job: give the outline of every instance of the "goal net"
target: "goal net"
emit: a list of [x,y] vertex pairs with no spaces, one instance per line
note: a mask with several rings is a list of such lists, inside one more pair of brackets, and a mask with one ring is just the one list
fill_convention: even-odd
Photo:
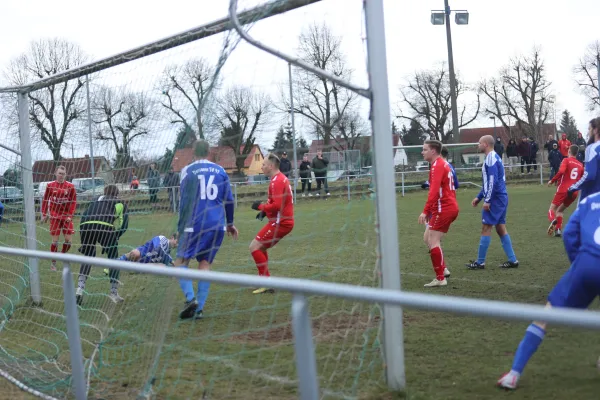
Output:
[[[130,56],[116,57],[87,75],[37,87],[28,94],[38,250],[78,253],[96,242],[85,239],[82,216],[100,196],[118,189],[118,201],[125,205],[128,216],[126,231],[116,214],[114,230],[125,230],[118,242],[119,257],[161,234],[168,239],[176,231],[181,197],[179,186],[181,169],[194,161],[193,142],[202,138],[210,143],[208,160],[222,166],[230,177],[235,205],[235,222],[241,234],[237,243],[226,237],[211,268],[218,271],[258,274],[247,246],[267,220],[258,222],[250,205],[257,200],[266,201],[268,179],[260,170],[265,156],[271,151],[290,161],[293,170],[301,165],[306,154],[312,178],[320,168],[317,153],[323,153],[328,186],[317,199],[315,186],[302,190],[301,174],[289,174],[297,192],[294,230],[269,252],[269,268],[274,275],[379,287],[373,202],[366,196],[372,192],[369,104],[355,95],[294,66],[291,70],[292,108],[288,64],[245,43],[224,21],[174,36],[166,49],[155,54],[151,44]],[[88,275],[72,264],[74,282],[82,291],[79,313],[86,381],[90,397],[99,398],[296,398],[297,386],[288,292],[258,295],[246,288],[212,285],[206,301],[203,320],[179,320],[185,298],[176,280],[122,272],[119,277],[94,267]],[[0,288],[4,316],[0,331],[0,368],[9,380],[30,393],[62,399],[70,394],[71,374],[60,272],[53,271],[50,261],[39,261],[43,305],[35,306],[29,302],[27,260],[1,259]],[[368,86],[365,62],[351,58],[350,48],[362,48],[361,2],[292,0],[264,3],[259,12],[241,13],[260,2],[239,1],[240,16],[255,38],[301,58],[349,80]],[[378,305],[315,296],[310,300],[320,382],[325,398],[354,398],[379,392],[384,384],[384,365],[380,339],[381,311]],[[49,40],[36,42],[10,65],[7,86],[36,81],[35,66],[55,72],[80,66],[94,55],[68,41]],[[64,234],[39,220],[49,183],[56,179],[57,166],[63,166],[77,193],[71,249],[64,247]],[[8,203],[1,228],[8,245],[23,247],[23,203]],[[3,151],[2,170],[22,170],[21,162]],[[337,95],[314,98],[315,89],[324,85]],[[8,137],[15,137],[15,115],[8,115],[11,125],[2,128]],[[340,22],[335,9],[342,6],[353,16]],[[116,256],[106,250],[98,243],[96,257]],[[10,92],[2,98],[16,109],[16,96]],[[324,52],[331,52],[331,59],[315,59]],[[69,62],[53,64],[64,56]]]

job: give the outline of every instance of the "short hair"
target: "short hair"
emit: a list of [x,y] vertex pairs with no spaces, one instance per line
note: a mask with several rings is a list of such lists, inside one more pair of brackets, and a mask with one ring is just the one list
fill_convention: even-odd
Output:
[[266,158],[270,162],[277,168],[279,168],[280,164],[280,160],[278,156],[272,153],[269,153]]
[[437,140],[427,140],[423,143],[426,144],[430,147],[430,148],[435,150],[437,154],[441,154],[443,146],[442,142]]
[[574,156],[578,154],[579,150],[579,146],[577,145],[571,145],[569,148],[569,154],[573,155]]
[[172,239],[177,240],[179,239],[179,234],[178,232],[174,232],[171,237]]
[[104,195],[110,197],[117,197],[119,194],[119,190],[117,186],[112,184],[104,187]]
[[210,146],[208,142],[204,140],[200,139],[195,141],[193,146],[194,150],[194,154],[196,157],[203,158],[208,157],[210,150]]
[[64,170],[66,174],[66,167],[64,165],[61,165],[57,166],[57,167],[55,171],[55,173],[59,171],[60,170]]
[[448,159],[449,152],[446,146],[443,146],[440,154],[441,154],[442,157],[446,159],[447,157]]

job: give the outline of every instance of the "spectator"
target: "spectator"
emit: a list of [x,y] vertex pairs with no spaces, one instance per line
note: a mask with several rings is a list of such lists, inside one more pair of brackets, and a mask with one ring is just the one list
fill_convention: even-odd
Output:
[[137,177],[137,176],[134,175],[132,178],[132,180],[130,186],[130,190],[135,190],[139,189],[139,181]]
[[521,171],[521,175],[525,174],[524,173],[524,166],[527,165],[527,173],[531,175],[531,167],[529,157],[531,152],[530,148],[531,146],[526,136],[523,136],[522,139],[517,148],[518,156],[520,157]]
[[585,155],[586,145],[581,145],[580,144],[579,149],[577,156],[576,155],[577,160],[584,164],[585,164]]
[[550,180],[553,178],[558,171],[562,162],[563,158],[561,154],[558,150],[558,143],[554,143],[553,146],[548,155],[548,159],[550,166]]
[[567,138],[567,134],[563,132],[561,140],[558,141],[558,149],[561,154],[564,157],[568,157],[568,152],[571,145],[571,143]]
[[291,162],[290,161],[287,157],[287,152],[284,151],[281,156],[280,161],[280,172],[284,174],[285,176],[289,178],[290,172],[292,168]]
[[506,153],[508,161],[508,165],[510,165],[510,169],[511,173],[513,171],[513,167],[517,165],[519,160],[518,147],[516,143],[515,139],[511,138],[508,143],[507,147],[506,148]]
[[150,203],[155,204],[158,200],[157,194],[159,189],[160,183],[160,175],[156,167],[156,163],[151,163],[147,175],[147,182],[149,189]]
[[582,133],[580,132],[578,132],[578,138],[576,140],[575,144],[579,146],[585,146],[586,144],[586,140],[584,138]]
[[313,196],[311,195],[311,164],[309,160],[307,155],[304,155],[299,168],[299,173],[302,185],[302,197],[306,196],[305,195],[305,189],[307,186],[307,192],[309,197]]
[[316,157],[313,158],[311,165],[311,167],[315,175],[315,178],[317,182],[317,191],[316,195],[319,196],[322,184],[327,196],[331,195],[328,189],[327,172],[329,161],[328,159],[324,157],[320,149],[317,153]]
[[533,167],[534,171],[537,171],[537,154],[539,150],[539,147],[537,143],[534,138],[535,137],[531,137],[529,138],[530,146],[530,152],[529,161],[530,163]]
[[178,174],[174,172],[173,166],[171,167],[168,172],[165,176],[163,180],[163,186],[167,188],[168,195],[169,199],[169,203],[171,206],[174,212],[178,212],[179,206],[179,200],[178,195],[180,182]]
[[548,136],[548,140],[545,144],[544,147],[549,154],[552,150],[553,148],[555,143],[556,144],[558,148],[558,142],[555,140],[554,135],[553,136],[552,134]]
[[504,153],[505,149],[500,137],[497,137],[494,146],[494,150],[500,157],[502,160]]

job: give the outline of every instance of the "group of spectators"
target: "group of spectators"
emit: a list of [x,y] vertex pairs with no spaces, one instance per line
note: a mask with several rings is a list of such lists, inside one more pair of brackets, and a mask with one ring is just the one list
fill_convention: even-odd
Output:
[[[314,174],[317,186],[315,195],[319,197],[322,187],[325,192],[326,196],[330,196],[327,179],[327,175],[329,160],[323,156],[323,152],[319,150],[314,158],[310,162],[307,155],[304,155],[299,167],[299,175],[301,182],[301,194],[304,198],[307,194],[310,198],[313,194],[311,189],[312,183],[312,174]],[[292,164],[287,156],[287,152],[282,152],[280,159],[280,170],[288,179],[292,170]]]
[[[494,148],[495,152],[502,158],[506,153],[507,166],[511,172],[520,165],[520,169],[521,175],[525,175],[525,169],[528,175],[537,170],[537,159],[540,148],[534,137],[523,136],[518,144],[515,139],[511,138],[507,144],[506,149],[499,136],[496,140]],[[544,146],[548,153],[548,161],[551,167],[551,179],[559,168],[563,158],[567,157],[569,148],[572,144],[568,139],[566,134],[563,133],[560,140],[556,140],[553,135],[549,135],[548,140]],[[585,150],[586,142],[581,132],[574,144],[579,146],[578,160],[583,162]]]
[[[179,193],[179,174],[174,171],[172,166],[169,171],[165,175],[161,186],[167,189],[170,204],[174,205],[175,212],[177,211],[179,206],[178,191]],[[147,172],[146,179],[148,187],[149,199],[150,202],[154,207],[158,201],[158,195],[161,185],[160,179],[161,177],[157,167],[156,163],[151,163]],[[138,190],[140,183],[137,176],[133,175],[130,184],[130,190]]]

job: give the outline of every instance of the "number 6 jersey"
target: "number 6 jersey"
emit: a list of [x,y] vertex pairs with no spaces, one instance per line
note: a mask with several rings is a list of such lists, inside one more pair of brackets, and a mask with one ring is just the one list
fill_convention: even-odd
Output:
[[566,193],[571,186],[575,183],[579,181],[582,176],[584,172],[584,167],[582,163],[573,157],[568,157],[563,160],[558,171],[551,181],[553,183],[558,182],[557,193]]
[[180,233],[202,233],[207,231],[224,230],[226,224],[232,224],[234,216],[234,202],[228,175],[221,166],[207,160],[197,160],[183,168],[181,172],[180,191],[180,211],[178,229]]

